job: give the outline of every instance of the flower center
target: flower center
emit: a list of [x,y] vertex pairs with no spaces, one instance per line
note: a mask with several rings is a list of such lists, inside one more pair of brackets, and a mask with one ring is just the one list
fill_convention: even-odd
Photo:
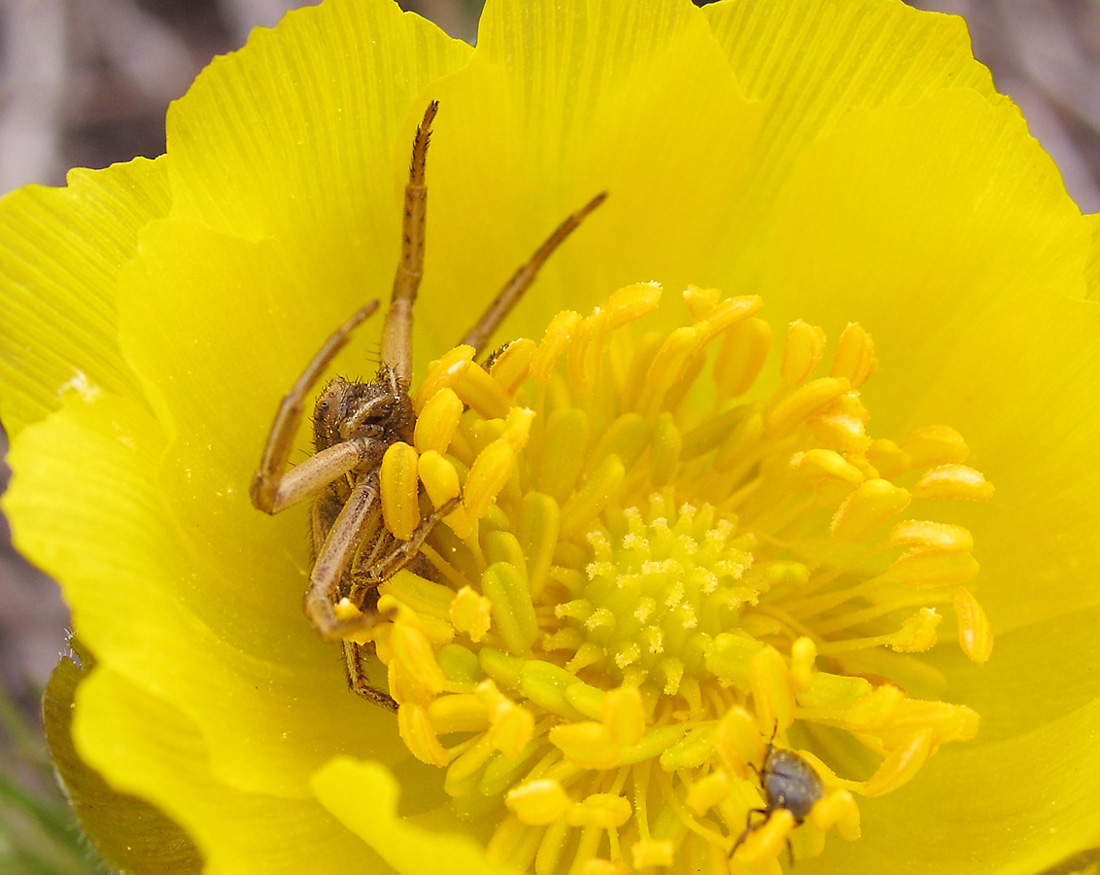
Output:
[[462,346],[433,363],[413,402],[418,416],[413,446],[398,443],[387,452],[381,474],[385,527],[405,539],[430,509],[462,496],[420,551],[432,570],[427,577],[404,570],[380,588],[379,609],[388,618],[368,634],[388,671],[403,741],[420,760],[446,769],[444,787],[459,814],[496,824],[488,855],[539,875],[621,873],[662,866],[678,872],[724,873],[749,865],[773,866],[790,842],[797,857],[820,853],[831,826],[850,840],[859,834],[855,795],[878,796],[905,785],[940,744],[974,737],[978,716],[968,708],[917,696],[938,694],[944,679],[916,656],[936,644],[944,608],[954,613],[957,642],[972,660],[984,663],[993,644],[989,624],[968,586],[978,571],[968,530],[926,518],[942,499],[983,500],[993,491],[979,472],[963,465],[968,451],[960,435],[944,425],[920,428],[896,442],[868,437],[859,389],[876,367],[871,338],[856,324],[842,332],[826,376],[816,376],[826,350],[823,330],[799,321],[787,330],[777,377],[761,379],[772,335],[755,296],[720,300],[717,291],[691,288],[684,295],[691,323],[671,330],[658,312],[661,290],[648,284],[622,288],[586,318],[570,311],[554,317],[541,343],[515,340],[481,367]]
[[587,534],[595,559],[584,568],[588,579],[580,598],[556,606],[555,613],[567,625],[543,647],[575,652],[565,667],[573,673],[583,669],[598,673],[612,685],[651,685],[667,695],[677,695],[686,671],[693,684],[713,679],[706,670],[703,657],[709,641],[724,629],[737,628],[742,605],[757,600],[758,592],[741,581],[752,560],[752,538],[734,538],[735,526],[728,520],[716,518],[715,508],[704,504],[700,513],[687,503],[677,510],[662,494],[652,496],[644,512],[636,506],[623,510],[626,532],[612,539],[598,529]]

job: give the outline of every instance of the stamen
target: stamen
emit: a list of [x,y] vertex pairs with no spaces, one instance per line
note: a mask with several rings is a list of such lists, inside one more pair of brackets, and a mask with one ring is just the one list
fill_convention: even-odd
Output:
[[[914,430],[897,441],[872,437],[860,390],[878,367],[872,337],[855,322],[842,331],[826,376],[817,375],[827,349],[824,330],[799,320],[787,328],[777,391],[767,397],[753,388],[766,362],[772,331],[755,296],[723,299],[717,290],[691,287],[682,296],[692,323],[632,338],[632,324],[660,306],[660,287],[642,283],[618,291],[588,316],[566,311],[554,317],[541,341],[515,340],[480,366],[469,347],[457,347],[432,364],[413,401],[418,417],[412,445],[391,446],[380,471],[385,528],[407,540],[425,517],[419,483],[434,509],[461,498],[420,549],[435,579],[403,570],[380,587],[381,623],[364,633],[388,668],[402,738],[416,759],[446,769],[444,788],[463,817],[496,819],[489,858],[543,874],[615,875],[660,867],[718,875],[734,871],[775,871],[793,830],[798,854],[821,853],[829,830],[855,841],[861,832],[856,796],[874,797],[903,787],[941,744],[973,738],[979,717],[966,706],[908,698],[903,691],[915,676],[934,672],[918,655],[937,645],[944,612],[953,610],[959,646],[977,664],[990,658],[991,626],[969,586],[979,572],[972,533],[957,524],[899,517],[915,499],[986,500],[994,488],[966,462],[970,450],[956,430],[938,424]],[[778,797],[769,776],[780,753],[821,783],[806,799]],[[869,780],[843,775],[846,763],[869,753],[880,761]],[[362,616],[351,602],[336,609],[342,619]],[[810,749],[793,752],[789,733]]]

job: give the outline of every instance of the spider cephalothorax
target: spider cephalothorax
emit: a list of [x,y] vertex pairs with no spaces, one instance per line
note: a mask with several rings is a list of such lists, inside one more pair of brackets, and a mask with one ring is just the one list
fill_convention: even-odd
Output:
[[316,400],[313,417],[314,451],[319,452],[338,443],[358,438],[365,438],[387,447],[397,440],[411,441],[416,419],[406,387],[397,379],[392,369],[382,365],[374,379],[369,382],[336,377],[327,384]]
[[[393,699],[367,682],[361,662],[362,646],[352,639],[373,621],[377,586],[416,558],[433,526],[456,507],[458,498],[424,514],[408,539],[395,538],[382,523],[379,469],[387,449],[400,441],[411,442],[417,419],[408,394],[412,367],[412,310],[422,274],[426,204],[425,166],[431,125],[439,104],[431,102],[414,138],[408,182],[405,191],[401,255],[382,331],[381,362],[373,381],[333,379],[324,387],[313,407],[314,454],[292,469],[288,461],[309,393],[355,328],[379,308],[378,300],[366,304],[330,337],[283,400],[277,412],[250,493],[256,508],[273,514],[313,495],[311,526],[314,561],[304,599],[304,611],[325,640],[342,641],[349,684],[360,696],[393,709]],[[480,353],[551,253],[606,197],[603,193],[566,219],[506,285],[461,340]],[[352,618],[338,618],[334,605],[345,597],[360,613]]]

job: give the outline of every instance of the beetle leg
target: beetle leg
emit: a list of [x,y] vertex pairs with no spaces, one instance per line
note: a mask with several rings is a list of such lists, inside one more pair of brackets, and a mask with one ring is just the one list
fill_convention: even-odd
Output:
[[583,221],[593,211],[607,198],[607,192],[602,192],[577,211],[565,219],[526,263],[519,268],[489,305],[478,320],[467,332],[460,343],[473,346],[477,354],[481,352],[485,345],[525,292],[533,283],[541,267],[550,256]]
[[[268,513],[275,513],[346,472],[352,465],[334,474],[330,479],[317,481],[315,486],[302,492],[295,486],[292,490],[296,498],[279,500],[276,496],[285,480],[298,475],[286,471],[289,458],[302,416],[307,395],[337,353],[347,342],[351,332],[379,307],[378,301],[372,301],[359,310],[326,341],[280,404],[266,442],[260,465],[250,485],[250,496],[255,507]],[[323,464],[315,463],[319,470]]]
[[[744,842],[750,834],[761,827],[767,820],[770,813],[770,809],[750,809],[747,814],[746,819],[746,826],[735,843],[730,853],[731,857]],[[752,816],[755,812],[765,816],[763,821],[757,824],[752,824]]]
[[365,617],[341,621],[335,616],[333,597],[337,591],[345,568],[360,543],[372,520],[377,518],[380,506],[380,497],[377,472],[372,472],[358,480],[318,551],[304,598],[304,611],[325,640],[334,641],[341,640],[344,634],[364,628],[370,621]]
[[402,245],[401,256],[395,276],[391,301],[383,326],[381,346],[381,362],[392,369],[407,391],[411,380],[413,307],[422,276],[425,244],[425,223],[427,190],[425,180],[426,156],[430,138],[430,128],[438,108],[438,101],[432,101],[427,108],[414,138],[408,181],[405,189],[402,228]]

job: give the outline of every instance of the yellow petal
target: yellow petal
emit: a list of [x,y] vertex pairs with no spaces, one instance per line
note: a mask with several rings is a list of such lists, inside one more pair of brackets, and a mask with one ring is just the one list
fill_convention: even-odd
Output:
[[169,201],[165,161],[140,160],[99,171],[73,170],[69,175],[67,189],[28,187],[7,195],[0,206],[0,234],[5,242],[0,254],[0,279],[5,287],[4,316],[0,321],[0,390],[3,394],[4,425],[10,437],[58,407],[67,387],[87,393],[104,392],[135,393],[134,380],[118,348],[115,282],[122,265],[136,253],[138,228],[168,211]]
[[358,761],[348,757],[339,757],[330,761],[313,776],[311,784],[316,797],[348,830],[372,847],[392,867],[405,875],[436,875],[444,868],[470,875],[505,875],[506,870],[488,863],[483,851],[471,837],[457,833],[459,822],[447,816],[441,817],[434,813],[419,816],[397,815],[400,787],[392,774],[376,763]]
[[[610,197],[554,255],[534,290],[509,319],[506,336],[540,337],[551,314],[574,305],[581,313],[610,291],[642,280],[661,279],[680,289],[701,278],[692,271],[734,201],[734,193],[752,167],[747,161],[759,110],[744,99],[700,12],[685,0],[639,4],[491,1],[483,10],[475,56],[467,67],[432,90],[442,103],[432,146],[435,178],[429,222],[431,268],[424,277],[420,318],[437,326],[437,338],[454,341],[455,289],[463,295],[463,319],[470,320],[565,217],[605,189]],[[684,87],[684,82],[706,83],[706,88]]]
[[303,871],[303,860],[307,860],[310,874],[337,875],[351,871],[383,874],[389,871],[381,859],[308,796],[292,798],[258,792],[244,792],[226,785],[209,762],[203,737],[180,712],[101,666],[78,688],[74,734],[77,750],[94,767],[109,775],[113,786],[152,801],[187,829],[206,858],[206,872],[246,875],[258,872],[289,875]]

